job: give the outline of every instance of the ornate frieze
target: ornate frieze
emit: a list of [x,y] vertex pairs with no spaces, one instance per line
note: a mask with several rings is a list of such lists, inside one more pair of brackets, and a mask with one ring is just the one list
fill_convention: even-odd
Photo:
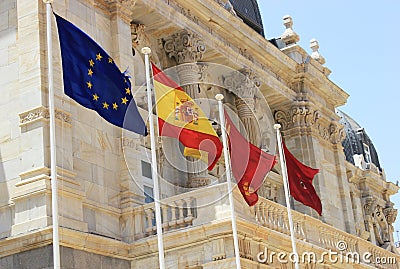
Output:
[[[19,114],[20,118],[20,127],[39,121],[45,121],[49,120],[50,116],[48,108],[44,107],[38,107],[31,110]],[[72,125],[71,115],[68,113],[64,111],[57,109],[55,109],[55,119],[58,120],[63,123],[67,123],[68,125]]]
[[164,39],[164,48],[169,57],[174,59],[178,64],[189,63],[193,63],[201,60],[206,50],[205,44],[200,37],[196,34],[187,30],[182,30]]
[[329,121],[323,117],[320,111],[315,109],[310,105],[304,103],[293,106],[287,110],[279,110],[275,111],[274,116],[275,120],[281,125],[283,130],[287,130],[298,127],[303,128],[311,128],[312,132],[318,135],[322,138],[334,144],[339,144],[345,137],[344,127],[334,120]]

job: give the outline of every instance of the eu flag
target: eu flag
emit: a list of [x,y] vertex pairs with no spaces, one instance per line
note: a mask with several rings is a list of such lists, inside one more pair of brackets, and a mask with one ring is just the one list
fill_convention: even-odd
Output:
[[74,25],[66,20],[55,14],[58,30],[61,50],[64,86],[64,93],[83,106],[96,111],[101,116],[109,122],[115,125],[142,135],[147,135],[147,130],[144,122],[133,99],[129,77],[122,73],[109,55],[96,42]]

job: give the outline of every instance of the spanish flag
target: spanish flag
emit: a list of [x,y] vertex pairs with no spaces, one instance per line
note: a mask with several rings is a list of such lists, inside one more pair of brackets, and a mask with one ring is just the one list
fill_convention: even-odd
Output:
[[157,111],[158,115],[159,131],[160,135],[178,139],[185,147],[184,155],[198,158],[204,160],[208,163],[208,170],[212,170],[222,153],[222,144],[212,126],[202,110],[185,91],[153,64],[152,65]]

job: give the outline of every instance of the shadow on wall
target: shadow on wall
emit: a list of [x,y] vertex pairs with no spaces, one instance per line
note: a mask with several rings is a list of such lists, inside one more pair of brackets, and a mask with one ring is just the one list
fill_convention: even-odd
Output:
[[12,209],[10,205],[10,200],[9,191],[5,174],[4,166],[2,158],[1,151],[0,152],[0,240],[2,239],[10,236],[11,227],[12,223]]

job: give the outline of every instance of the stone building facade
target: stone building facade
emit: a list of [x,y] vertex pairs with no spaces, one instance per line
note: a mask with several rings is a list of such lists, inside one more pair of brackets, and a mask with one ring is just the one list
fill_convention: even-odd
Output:
[[[282,36],[269,40],[265,38],[257,0],[54,0],[53,7],[55,12],[75,24],[108,51],[121,68],[129,67],[136,86],[136,99],[143,117],[147,117],[145,100],[143,55],[139,52],[145,45],[152,49],[151,60],[162,69],[172,68],[184,90],[193,98],[213,99],[216,93],[223,93],[228,107],[238,115],[251,142],[266,150],[274,151],[275,143],[272,123],[281,123],[287,147],[301,161],[320,170],[313,183],[324,207],[321,217],[311,209],[292,200],[298,253],[314,252],[318,258],[329,252],[338,252],[343,259],[348,252],[361,254],[360,263],[355,260],[340,262],[327,259],[322,262],[301,263],[300,268],[399,268],[400,257],[395,249],[392,225],[398,215],[389,197],[398,192],[398,186],[387,181],[370,138],[352,118],[336,109],[347,102],[348,94],[329,79],[329,72],[316,40],[310,42],[311,53],[297,45],[300,37],[293,29],[293,19],[289,16],[284,16]],[[62,268],[158,268],[149,144],[148,139],[122,130],[106,122],[95,113],[82,107],[63,93],[61,59],[56,28],[53,23],[54,78],[55,82],[57,175],[59,182],[59,208],[61,259]],[[48,98],[45,6],[41,0],[2,0],[0,4],[0,227],[0,268],[52,268],[52,236]],[[180,153],[178,141],[171,139],[158,139],[159,172],[165,180],[161,182],[162,208],[166,267],[188,269],[235,268],[230,212],[224,180],[222,159],[213,171],[207,172],[204,164],[191,159],[180,162],[172,152]],[[291,253],[291,247],[282,184],[281,169],[279,163],[269,174],[259,192],[260,200],[253,208],[245,205],[239,192],[234,191],[242,268],[293,268],[292,264],[273,259],[259,262],[258,254],[265,251]],[[215,105],[205,104],[210,118],[216,118]],[[364,253],[369,253],[368,260],[362,259]]]

